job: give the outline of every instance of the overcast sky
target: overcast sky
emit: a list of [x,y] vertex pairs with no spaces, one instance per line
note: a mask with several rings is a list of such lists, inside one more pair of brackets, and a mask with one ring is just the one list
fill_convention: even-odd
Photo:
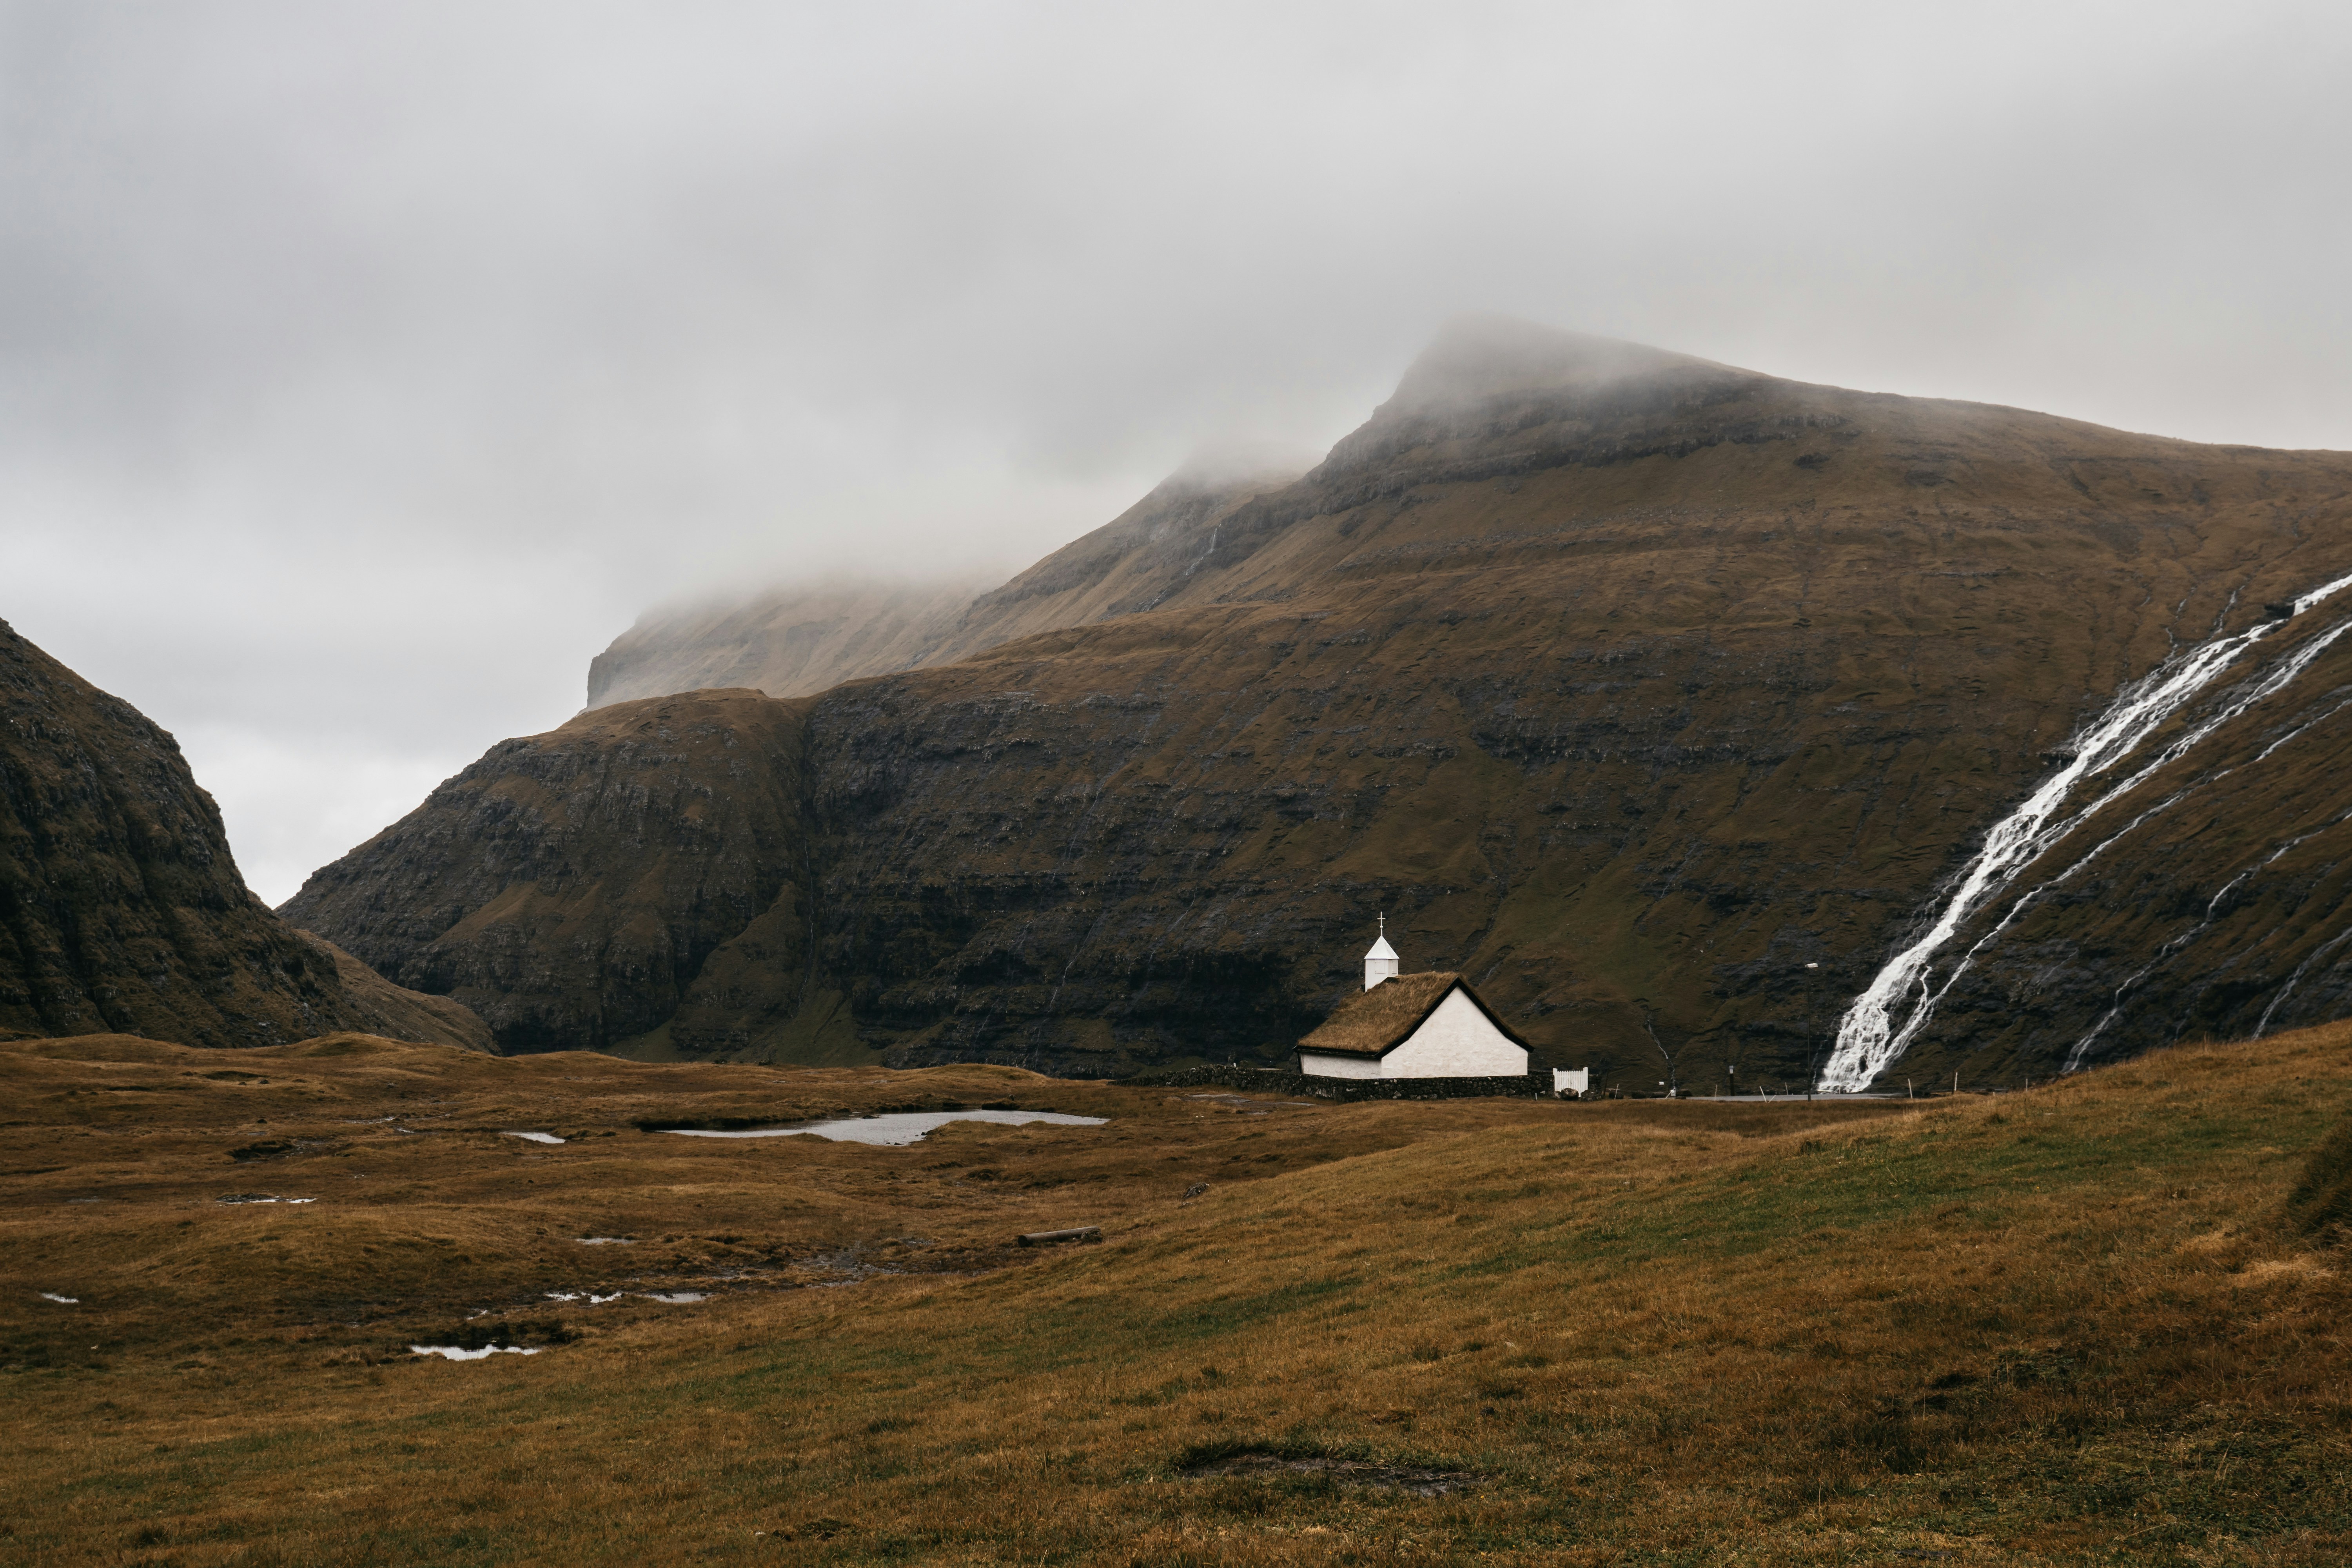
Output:
[[1506,311],[1813,381],[2009,403],[2194,439],[2352,448],[2352,5],[2327,4],[1624,4],[739,5],[0,0],[0,617],[174,732],[224,808],[247,879],[273,903],[499,739],[557,725],[580,707],[588,659],[645,608],[671,595],[847,572],[1012,570],[1116,513],[1198,447],[1243,438],[1321,448],[1363,418],[1438,321],[1461,310]]

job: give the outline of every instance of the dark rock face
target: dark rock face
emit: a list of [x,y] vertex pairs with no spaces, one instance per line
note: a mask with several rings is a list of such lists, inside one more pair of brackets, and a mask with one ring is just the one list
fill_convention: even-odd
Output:
[[[2016,411],[1811,387],[1625,345],[1484,325],[1434,348],[1380,413],[1311,474],[1152,541],[1153,607],[1023,637],[953,664],[856,681],[793,704],[725,692],[625,706],[496,750],[404,822],[312,879],[288,911],[406,984],[474,1002],[510,1049],[665,1037],[667,1048],[804,1058],[817,1009],[893,1063],[980,1058],[1086,1074],[1187,1061],[1274,1061],[1354,984],[1377,910],[1411,968],[1462,971],[1550,1064],[1597,1068],[1596,1083],[1798,1081],[1851,997],[2085,715],[2185,643],[2352,567],[2352,458],[2194,447]],[[2163,935],[2112,923],[2075,942],[2090,989]],[[2070,1024],[2019,1025],[2019,1059],[2055,1060]]]
[[363,995],[340,975],[334,954],[287,927],[247,890],[234,864],[215,804],[195,783],[173,738],[127,704],[94,689],[0,622],[0,1029],[43,1036],[119,1031],[190,1045],[239,1047],[292,1041],[336,1029],[374,1030],[412,1005],[437,1025],[403,1037],[488,1047],[488,1034],[445,1001],[405,997],[370,975]]

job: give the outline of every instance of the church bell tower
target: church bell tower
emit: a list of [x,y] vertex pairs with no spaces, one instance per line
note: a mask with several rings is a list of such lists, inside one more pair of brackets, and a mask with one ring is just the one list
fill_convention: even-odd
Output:
[[1400,972],[1398,955],[1385,939],[1385,917],[1383,912],[1380,917],[1379,933],[1374,943],[1364,957],[1364,988],[1368,991]]

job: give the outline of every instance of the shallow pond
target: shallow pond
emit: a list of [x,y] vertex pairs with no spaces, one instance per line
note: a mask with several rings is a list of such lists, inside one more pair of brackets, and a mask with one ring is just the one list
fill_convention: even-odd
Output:
[[481,1360],[496,1353],[515,1353],[527,1355],[539,1353],[543,1347],[505,1346],[487,1346],[471,1350],[455,1346],[412,1344],[410,1348],[413,1353],[426,1356],[441,1356],[455,1362]]
[[502,1135],[530,1141],[541,1144],[560,1145],[566,1142],[565,1139],[543,1131],[506,1131]]
[[952,1121],[965,1121],[1013,1125],[1040,1122],[1062,1125],[1097,1126],[1106,1124],[1108,1119],[1043,1111],[976,1110],[930,1112],[902,1112],[772,1128],[729,1131],[668,1129],[680,1135],[714,1138],[751,1138],[805,1135],[884,1146],[899,1146],[915,1142],[937,1128]]

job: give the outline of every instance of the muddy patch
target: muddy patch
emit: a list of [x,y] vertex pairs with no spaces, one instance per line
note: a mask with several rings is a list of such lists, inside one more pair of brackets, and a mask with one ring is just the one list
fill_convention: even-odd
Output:
[[1198,1093],[1185,1096],[1184,1099],[1244,1115],[1269,1115],[1278,1109],[1317,1109],[1313,1102],[1254,1100],[1229,1093]]
[[317,1199],[310,1197],[283,1197],[264,1194],[241,1193],[224,1195],[215,1201],[226,1205],[268,1205],[272,1204],[304,1205],[315,1203]]
[[1492,1477],[1474,1471],[1403,1467],[1319,1455],[1286,1455],[1265,1450],[1246,1449],[1196,1458],[1179,1466],[1181,1474],[1191,1479],[1250,1478],[1322,1481],[1334,1486],[1429,1497],[1444,1496],[1468,1490],[1490,1481]]

